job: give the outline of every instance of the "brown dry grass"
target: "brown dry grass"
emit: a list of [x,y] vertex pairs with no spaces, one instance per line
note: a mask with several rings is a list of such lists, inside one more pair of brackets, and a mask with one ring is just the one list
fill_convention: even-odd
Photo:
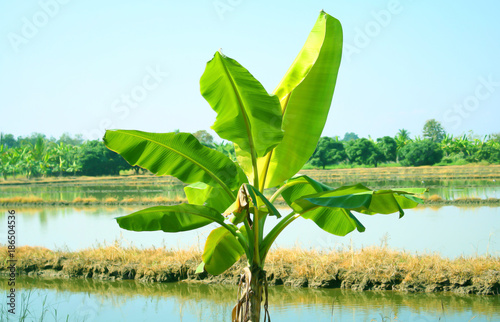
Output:
[[432,195],[427,198],[426,197],[426,201],[434,202],[438,202],[443,200],[442,197],[436,194]]
[[104,202],[107,203],[117,203],[118,201],[118,199],[113,197],[108,197],[104,199]]
[[[276,249],[268,255],[265,267],[270,284],[282,284],[294,286],[325,287],[338,287],[358,290],[373,289],[388,289],[406,291],[451,291],[463,293],[494,294],[500,291],[500,258],[491,256],[471,257],[462,257],[455,259],[447,259],[434,254],[416,255],[380,247],[372,247],[354,251],[336,251],[324,252],[297,248],[291,249]],[[216,277],[193,274],[201,259],[201,251],[195,248],[186,250],[171,250],[163,248],[142,249],[134,248],[124,248],[117,244],[111,246],[92,248],[75,252],[52,251],[41,247],[20,247],[16,249],[17,269],[21,272],[39,272],[48,268],[57,270],[60,276],[73,277],[79,276],[106,279],[135,279],[143,281],[168,281],[205,279],[209,282],[228,283],[234,284],[246,263],[244,258],[226,272]],[[4,263],[0,270],[6,270],[7,249],[4,245],[0,250],[0,260]]]
[[0,198],[0,204],[6,204],[10,203],[15,204],[26,204],[43,203],[44,201],[43,199],[38,197],[32,196],[24,196],[26,197],[20,196],[16,196],[18,197]]
[[98,202],[97,198],[93,197],[77,197],[73,199],[72,203],[75,204],[94,204]]
[[184,196],[176,196],[172,198],[160,196],[150,198],[146,197],[139,198],[137,197],[124,197],[120,200],[114,197],[107,197],[101,200],[94,197],[77,197],[70,201],[52,200],[48,200],[33,196],[24,197],[18,196],[19,197],[0,198],[0,205],[28,205],[32,204],[55,205],[102,205],[120,205],[118,204],[127,205],[156,204],[175,204],[188,201]]

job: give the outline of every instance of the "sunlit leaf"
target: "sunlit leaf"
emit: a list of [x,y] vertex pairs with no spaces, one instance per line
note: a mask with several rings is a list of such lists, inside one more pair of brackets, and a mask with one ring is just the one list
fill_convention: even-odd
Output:
[[322,11],[302,49],[274,92],[279,98],[282,108],[284,137],[280,144],[267,156],[259,160],[259,169],[262,169],[261,180],[265,177],[264,172],[268,171],[264,186],[265,188],[277,186],[298,172],[308,160],[314,151],[323,130],[331,104],[342,53],[342,28],[339,21]]
[[217,210],[204,206],[185,204],[170,206],[157,206],[144,209],[128,215],[116,218],[118,223],[121,228],[134,231],[156,231],[161,230],[165,232],[175,232],[186,231],[199,228],[207,225],[213,222],[222,223],[225,219]]
[[219,275],[232,266],[245,252],[241,245],[231,233],[227,229],[220,227],[211,231],[207,239],[202,256],[205,270],[212,275]]
[[220,188],[210,186],[202,182],[198,182],[185,187],[184,188],[185,193],[188,200],[189,204],[202,205],[210,207],[222,213],[234,202],[234,199],[229,196],[225,191]]
[[260,82],[255,79],[248,71],[235,60],[216,52],[213,59],[207,63],[205,71],[200,80],[200,87],[201,93],[217,113],[217,119],[212,127],[221,138],[234,142],[240,148],[257,157],[263,156],[279,143],[284,135],[281,126],[282,115],[278,98],[274,95],[269,95]]
[[238,189],[241,184],[247,181],[240,167],[223,154],[202,145],[193,135],[186,133],[153,133],[130,130],[107,130],[103,141],[108,148],[120,154],[128,163],[145,168],[158,175],[171,175],[186,183],[204,182],[209,185],[223,189],[229,196],[233,195],[232,190]]

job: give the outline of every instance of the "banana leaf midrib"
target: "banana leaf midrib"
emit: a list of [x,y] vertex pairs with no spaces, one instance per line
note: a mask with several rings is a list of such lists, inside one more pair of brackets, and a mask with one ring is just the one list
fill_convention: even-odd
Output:
[[[239,104],[239,108],[242,113],[244,119],[246,131],[248,136],[249,142],[250,151],[252,160],[252,165],[256,171],[256,157],[257,157],[250,124],[245,106],[233,78],[231,74],[228,70],[223,60],[221,60],[221,65],[222,65],[230,83],[232,87]],[[256,176],[254,181],[258,182],[258,172],[254,175]]]
[[[276,147],[275,147],[265,156],[266,160],[264,166],[262,170],[262,174],[261,179],[262,177],[262,183],[260,188],[262,192],[264,190],[267,178],[268,171],[273,152]],[[283,119],[290,97],[293,91],[289,93],[288,93],[284,99],[286,99],[286,101],[283,108],[282,109],[282,119]]]

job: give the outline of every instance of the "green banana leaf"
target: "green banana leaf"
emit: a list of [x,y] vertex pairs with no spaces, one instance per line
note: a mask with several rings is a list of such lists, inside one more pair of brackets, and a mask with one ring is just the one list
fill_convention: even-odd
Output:
[[341,58],[343,37],[341,24],[338,20],[322,11],[305,44],[280,83],[274,91],[281,103],[283,117],[282,126],[285,134],[280,144],[265,157],[259,160],[260,178],[262,182],[261,186],[267,188],[279,185],[298,172],[308,160],[314,151],[323,130],[331,104]]
[[128,163],[145,168],[158,175],[171,175],[186,183],[204,182],[209,185],[223,189],[230,196],[235,197],[233,190],[238,189],[241,184],[248,182],[245,175],[240,167],[223,154],[202,145],[193,135],[186,133],[153,133],[131,130],[107,130],[104,137],[104,143],[110,149],[120,154]]
[[185,194],[190,204],[199,205],[203,205],[215,209],[221,213],[222,213],[234,202],[234,198],[232,198],[220,188],[210,186],[202,182],[198,182],[184,187]]
[[256,188],[249,184],[244,184],[247,188],[247,190],[251,200],[254,207],[259,207],[262,203],[265,208],[265,212],[269,214],[278,218],[281,218],[281,214],[279,212],[271,202]]
[[200,92],[217,113],[216,121],[212,127],[221,138],[234,142],[239,148],[249,153],[252,158],[262,157],[266,154],[280,142],[283,136],[281,125],[282,115],[279,101],[276,95],[269,95],[260,82],[235,60],[216,52],[213,59],[207,63],[206,69],[200,80]]
[[[226,229],[222,227],[215,228],[217,229],[212,230],[207,239],[202,256],[205,270],[212,275],[218,275],[222,273],[232,266],[245,252],[241,245],[231,233]],[[241,228],[242,232],[244,234],[244,227]]]
[[[297,199],[291,204],[292,209],[298,213],[302,214],[320,207],[343,208],[367,214],[388,214],[396,212],[400,212],[400,217],[404,216],[403,209],[416,207],[421,201],[405,191],[397,190],[386,190],[374,191],[360,184],[345,186],[329,191],[320,192]],[[421,188],[422,192],[426,190]]]
[[315,222],[318,227],[332,234],[339,236],[344,236],[356,229],[360,232],[364,232],[365,228],[363,225],[349,210],[341,208],[333,208],[322,207],[302,214],[301,216],[306,219],[309,219]]
[[[362,224],[349,210],[338,208],[318,207],[317,209],[311,210],[301,214],[303,218],[312,220],[322,229],[332,234],[339,236],[344,236],[356,229],[361,232],[365,231],[365,228]],[[330,191],[333,189],[307,176],[299,176],[288,180],[286,184],[291,186],[282,192],[283,197],[289,206],[292,206],[294,201],[308,195],[326,191]]]
[[157,206],[144,209],[128,215],[116,218],[117,222],[121,228],[133,231],[157,231],[161,230],[165,232],[176,232],[192,230],[205,226],[213,222],[224,224],[224,218],[217,210],[204,206],[185,204],[170,206]]

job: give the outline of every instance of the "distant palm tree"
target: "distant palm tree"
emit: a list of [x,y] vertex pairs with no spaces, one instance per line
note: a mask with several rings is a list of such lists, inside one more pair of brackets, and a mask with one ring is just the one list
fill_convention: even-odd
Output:
[[411,141],[410,134],[410,132],[405,129],[400,129],[397,134],[396,133],[395,139],[397,143],[397,148],[398,150],[404,146],[410,141]]

